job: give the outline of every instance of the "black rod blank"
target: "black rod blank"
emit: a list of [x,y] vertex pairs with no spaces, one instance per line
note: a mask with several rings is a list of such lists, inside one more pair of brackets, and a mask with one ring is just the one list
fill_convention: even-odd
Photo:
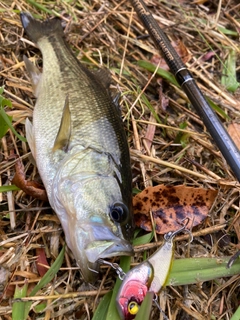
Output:
[[153,17],[142,0],[131,0],[131,2],[140,19],[158,48],[161,52],[170,69],[186,94],[211,135],[213,139],[237,178],[240,182],[240,152],[226,130],[216,114],[209,105],[195,81],[187,68],[180,58],[167,37]]

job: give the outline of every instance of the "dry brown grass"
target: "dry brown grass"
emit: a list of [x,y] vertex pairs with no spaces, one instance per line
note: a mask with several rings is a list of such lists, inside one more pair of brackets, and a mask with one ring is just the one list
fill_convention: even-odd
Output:
[[[169,185],[185,184],[190,186],[212,188],[218,189],[219,193],[215,204],[208,219],[200,228],[209,231],[207,235],[195,238],[191,248],[190,256],[215,256],[230,255],[236,252],[240,235],[239,222],[239,184],[235,179],[196,113],[190,106],[183,92],[172,85],[153,77],[135,63],[139,60],[150,60],[157,52],[150,38],[140,38],[146,33],[128,1],[101,0],[87,1],[58,1],[40,1],[44,6],[64,19],[67,40],[80,59],[92,68],[106,66],[111,70],[113,81],[113,90],[120,92],[122,96],[121,105],[132,156],[133,180],[133,187],[141,189],[147,186],[163,183]],[[162,1],[152,0],[147,2],[152,13],[169,37],[174,41],[181,40],[192,58],[187,64],[203,92],[223,109],[233,122],[238,121],[240,115],[239,90],[232,95],[220,85],[223,64],[231,49],[237,50],[239,66],[239,36],[224,35],[217,26],[240,32],[239,1]],[[0,288],[2,295],[0,309],[0,319],[11,319],[11,301],[15,284],[21,286],[27,278],[31,288],[39,279],[35,263],[36,259],[36,248],[44,248],[50,265],[55,259],[65,240],[57,217],[47,205],[26,195],[21,191],[0,194],[0,264],[4,267],[6,282],[2,281]],[[23,35],[23,31],[19,18],[19,11],[27,11],[37,14],[42,18],[48,18],[46,13],[35,8],[26,1],[0,1],[0,86],[5,85],[5,97],[12,101],[13,109],[5,109],[13,118],[14,126],[20,134],[25,135],[24,123],[27,116],[31,118],[35,99],[32,93],[31,86],[22,61],[23,54],[32,57],[40,67],[42,62],[39,50]],[[167,296],[162,297],[161,305],[171,319],[229,319],[238,304],[240,278],[236,277],[179,288],[167,288]],[[56,294],[63,295],[64,299],[58,301],[53,305],[52,300],[48,299],[49,311],[40,319],[91,319],[93,312],[98,304],[100,297],[114,286],[115,274],[111,272],[104,276],[93,286],[84,286],[71,253],[67,250],[63,267],[56,278],[53,286],[46,286],[44,296]],[[19,155],[24,162],[27,179],[40,180],[37,170],[32,164],[28,145],[17,138],[9,131],[0,143],[1,172],[0,181],[1,185],[9,184],[14,174],[15,155]],[[187,124],[186,130],[191,131],[186,145],[182,146],[177,139],[179,125],[184,122]],[[156,120],[150,111],[142,95],[143,92],[165,126],[156,126]],[[183,257],[182,243],[177,243],[176,257]],[[216,55],[208,61],[202,59],[209,51],[215,51]],[[216,226],[226,222],[228,227],[216,232]],[[155,309],[152,319],[159,319],[159,312]],[[36,319],[35,313],[31,312],[30,319]],[[68,296],[73,291],[78,297]],[[198,162],[198,167],[192,160]],[[148,141],[152,134],[152,141]]]

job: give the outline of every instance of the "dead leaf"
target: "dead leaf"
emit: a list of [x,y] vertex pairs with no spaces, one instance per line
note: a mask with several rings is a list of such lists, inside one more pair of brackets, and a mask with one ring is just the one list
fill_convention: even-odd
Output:
[[0,296],[2,296],[4,292],[5,286],[7,283],[10,276],[10,272],[9,269],[6,268],[2,266],[0,266]]
[[25,193],[43,201],[48,201],[47,194],[45,189],[44,186],[35,181],[27,181],[25,178],[24,167],[20,159],[19,158],[16,162],[15,167],[16,172],[13,178],[12,183],[25,192]]
[[189,218],[188,228],[193,227],[201,223],[207,216],[217,194],[217,190],[209,190],[198,188],[188,187],[184,185],[174,186],[169,186],[160,185],[153,187],[148,187],[134,197],[133,204],[136,225],[147,231],[151,231],[152,227],[150,217],[150,211],[152,211],[153,216],[156,227],[156,232],[160,234],[164,234],[168,232],[177,230],[181,225],[181,221],[187,217]]
[[193,1],[194,4],[201,5],[205,4],[208,0],[197,0]]
[[[156,128],[157,127],[153,124],[156,123],[156,120],[153,114],[151,112],[150,116],[149,121],[150,122],[147,127],[147,129],[144,137],[147,148],[149,151],[151,148],[152,144],[155,134]],[[158,105],[156,105],[155,107],[154,105],[154,109],[156,113],[157,115],[158,113]]]
[[234,228],[238,239],[239,245],[240,243],[240,215],[236,220],[234,224]]
[[236,123],[233,123],[229,125],[228,130],[229,135],[230,135],[238,148],[240,151],[240,124]]
[[48,270],[48,268],[44,265],[49,266],[48,262],[47,261],[45,253],[45,249],[43,248],[36,248],[37,261],[36,266],[37,264],[37,269],[40,276],[43,277]]
[[202,56],[201,60],[204,61],[202,62],[209,61],[212,57],[216,56],[216,53],[214,51],[210,51],[206,53]]

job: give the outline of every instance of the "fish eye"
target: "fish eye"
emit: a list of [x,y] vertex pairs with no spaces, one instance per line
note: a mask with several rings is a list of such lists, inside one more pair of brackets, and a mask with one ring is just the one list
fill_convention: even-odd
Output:
[[131,301],[128,305],[128,311],[131,315],[135,315],[137,314],[139,310],[139,306],[136,301]]
[[127,218],[129,214],[128,213],[128,209],[125,204],[121,203],[114,203],[110,210],[110,216],[112,220],[118,223],[123,223]]

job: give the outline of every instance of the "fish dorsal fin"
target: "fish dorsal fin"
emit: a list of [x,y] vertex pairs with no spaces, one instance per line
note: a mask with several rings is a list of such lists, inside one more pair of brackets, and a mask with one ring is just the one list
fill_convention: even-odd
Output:
[[65,103],[63,110],[63,114],[62,117],[61,122],[57,136],[54,143],[53,150],[53,151],[60,150],[58,149],[66,151],[68,147],[70,139],[71,133],[71,115],[69,105],[69,99],[67,94],[66,98]]
[[28,118],[26,118],[25,126],[26,132],[26,137],[31,151],[34,158],[35,160],[36,158],[36,150],[34,134],[34,129],[32,124]]
[[109,70],[107,69],[100,69],[100,70],[92,72],[97,79],[99,83],[100,82],[106,89],[109,89],[110,85],[112,82],[111,74]]
[[41,73],[37,67],[24,55],[23,58],[26,68],[31,80],[34,94],[37,98],[38,96],[38,87],[41,77]]

